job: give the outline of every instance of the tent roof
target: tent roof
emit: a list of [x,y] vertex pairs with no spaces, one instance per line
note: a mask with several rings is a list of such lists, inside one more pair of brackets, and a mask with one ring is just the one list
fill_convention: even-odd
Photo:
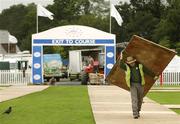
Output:
[[178,72],[180,72],[180,57],[176,55],[174,57],[165,69],[164,71]]
[[32,39],[115,39],[115,35],[113,34],[108,33],[91,27],[78,25],[68,25],[66,26],[62,26],[53,28],[39,33],[35,34],[32,35]]
[[17,44],[17,42],[18,42],[16,37],[10,34],[9,35],[9,42],[13,44]]

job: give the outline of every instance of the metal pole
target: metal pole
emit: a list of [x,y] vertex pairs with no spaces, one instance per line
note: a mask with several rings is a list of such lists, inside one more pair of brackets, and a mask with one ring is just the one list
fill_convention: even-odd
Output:
[[163,84],[163,72],[160,76],[160,86],[164,85]]
[[36,33],[38,33],[38,5],[36,5]]
[[109,0],[109,2],[110,14],[109,13],[110,17],[110,24],[109,31],[111,34],[111,0]]
[[9,42],[10,37],[9,39],[10,35],[9,34],[8,39],[8,55],[10,53],[9,50],[9,45],[10,43],[9,44],[10,40]]

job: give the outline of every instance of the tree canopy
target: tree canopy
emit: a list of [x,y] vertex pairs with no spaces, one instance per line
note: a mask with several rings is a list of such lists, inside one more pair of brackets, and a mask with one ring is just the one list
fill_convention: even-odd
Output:
[[[122,17],[123,21],[122,27],[118,25],[114,18],[112,18],[112,33],[116,35],[116,43],[129,41],[131,37],[135,34],[143,37],[165,46],[169,48],[174,49],[180,54],[180,16],[180,0],[130,0],[130,3],[124,3],[120,2],[115,6],[118,11]],[[55,27],[65,25],[74,24],[90,26],[104,31],[109,32],[109,2],[102,0],[54,0],[54,3],[45,7],[54,14],[54,19],[52,21],[47,18],[39,17],[39,32]],[[7,9],[3,10],[0,14],[0,29],[4,29],[7,30],[18,39],[18,45],[21,50],[31,50],[31,35],[36,33],[36,4],[32,3],[26,6],[21,4],[17,5],[14,5]],[[48,47],[44,49],[46,53],[61,52],[66,59],[68,50],[73,48],[64,49],[63,47],[56,48],[52,48]]]

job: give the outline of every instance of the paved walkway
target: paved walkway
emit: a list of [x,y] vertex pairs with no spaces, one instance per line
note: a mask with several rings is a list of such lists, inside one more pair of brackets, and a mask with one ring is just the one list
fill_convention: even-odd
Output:
[[176,113],[161,105],[147,98],[144,98],[144,102],[145,102],[142,107],[141,117],[138,119],[133,119],[132,115],[131,102],[130,96],[129,92],[125,91],[118,87],[114,86],[88,86],[88,90],[94,115],[96,123],[97,124],[180,124],[180,116],[176,114]]
[[1,102],[15,98],[29,94],[35,92],[41,91],[49,87],[47,86],[42,86],[38,85],[40,86],[14,86],[6,87],[5,89],[5,87],[1,90],[0,91],[0,102]]

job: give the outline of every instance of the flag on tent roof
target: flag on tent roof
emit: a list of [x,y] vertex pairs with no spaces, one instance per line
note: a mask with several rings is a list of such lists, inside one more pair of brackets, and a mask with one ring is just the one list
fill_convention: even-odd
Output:
[[38,4],[37,7],[37,16],[40,16],[47,17],[51,20],[53,20],[53,15],[55,15],[48,10],[42,6]]
[[112,3],[111,6],[111,16],[115,18],[118,24],[121,26],[123,21],[122,18],[119,13],[116,9],[114,5]]

